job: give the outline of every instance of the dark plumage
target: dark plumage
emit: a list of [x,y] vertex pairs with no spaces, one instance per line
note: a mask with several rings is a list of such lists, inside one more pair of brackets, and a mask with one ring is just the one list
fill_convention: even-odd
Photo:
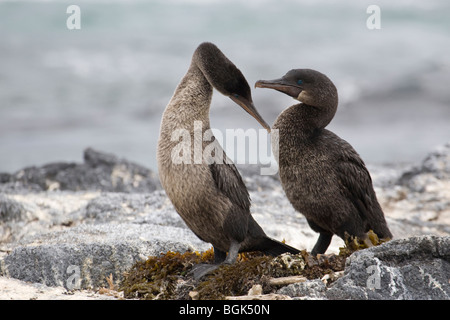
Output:
[[283,188],[293,207],[305,216],[311,228],[320,234],[317,242],[312,250],[312,254],[325,253],[334,234],[344,239],[349,236],[355,236],[361,239],[367,239],[367,231],[372,230],[381,238],[392,238],[373,188],[371,177],[363,161],[350,144],[325,128],[335,115],[338,103],[338,97],[336,88],[329,78],[319,72],[308,69],[294,69],[279,79],[268,81],[261,80],[256,83],[256,87],[276,89],[302,102],[286,109],[277,118],[271,130],[278,129],[279,141],[273,141],[274,152],[278,155],[279,173]]
[[[210,129],[209,118],[209,111],[213,87],[223,94],[229,97],[259,121],[267,130],[271,129],[258,113],[253,104],[249,85],[240,71],[213,43],[203,43],[195,50],[189,69],[178,86],[163,115],[157,153],[159,174],[162,185],[176,210],[188,226],[201,240],[213,244],[216,264],[222,262],[233,263],[236,259],[238,252],[251,251],[262,251],[269,254],[276,255],[286,252],[298,253],[298,250],[267,237],[264,232],[250,214],[250,196],[238,171],[219,144],[215,145],[214,155],[223,154],[223,163],[211,163],[204,158],[196,159],[194,149],[196,144],[201,144],[201,151],[213,142],[202,139],[204,132]],[[173,161],[173,152],[180,143],[179,138],[172,135],[179,130],[184,130],[192,140],[196,138],[194,121],[201,121],[202,132],[199,139],[184,145],[183,152],[189,153],[182,164]],[[227,251],[228,255],[225,261]]]

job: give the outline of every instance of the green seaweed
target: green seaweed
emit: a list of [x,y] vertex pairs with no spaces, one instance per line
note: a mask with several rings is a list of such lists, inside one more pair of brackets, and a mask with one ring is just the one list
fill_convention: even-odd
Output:
[[346,234],[345,241],[345,246],[339,248],[340,254],[349,256],[354,252],[360,250],[368,248],[372,246],[376,246],[391,240],[388,238],[384,239],[380,239],[377,235],[373,230],[369,230],[367,233],[365,238],[363,239]]
[[147,261],[137,263],[127,272],[120,288],[124,293],[124,298],[154,299],[190,299],[189,292],[194,291],[197,299],[223,299],[228,296],[246,295],[251,287],[256,284],[261,284],[264,293],[270,293],[278,289],[269,285],[269,279],[289,276],[302,275],[309,279],[321,278],[326,274],[342,271],[345,266],[346,255],[320,255],[313,257],[304,250],[298,255],[284,254],[274,258],[256,252],[240,254],[236,263],[229,265],[222,265],[199,281],[195,281],[189,273],[193,266],[200,263],[213,263],[213,250],[211,249],[203,253],[193,252],[180,253],[170,252],[157,257],[149,257]]
[[120,291],[124,291],[124,298],[155,299],[173,299],[176,292],[176,285],[179,280],[185,278],[194,265],[201,263],[207,263],[213,261],[213,250],[211,249],[202,253],[189,251],[184,253],[173,252],[171,251],[157,257],[153,256],[149,257],[146,261],[137,262],[125,275],[120,287]]
[[[274,278],[300,275],[310,279],[321,279],[328,274],[332,275],[336,272],[344,270],[346,258],[356,251],[388,241],[390,239],[380,239],[371,229],[365,238],[347,237],[345,241],[345,246],[341,248],[338,255],[330,254],[313,256],[305,250],[296,255],[286,253],[277,257],[266,256],[259,252],[243,253],[239,254],[237,262],[231,265],[222,265],[210,273],[199,281],[194,280],[189,272],[195,264],[213,263],[214,253],[212,248],[202,253],[192,252],[179,253],[170,251],[159,256],[151,256],[146,261],[138,262],[125,274],[119,290],[124,292],[124,298],[153,299],[189,299],[193,297],[197,299],[223,299],[228,296],[246,295],[251,287],[257,284],[261,285],[264,293],[271,293],[278,289],[271,286],[269,279]],[[336,277],[329,277],[328,285],[333,282]],[[189,295],[195,291],[195,295]]]
[[204,300],[223,299],[227,296],[236,296],[246,294],[253,285],[259,283],[264,283],[264,277],[269,275],[271,268],[271,263],[272,258],[267,256],[258,256],[254,257],[242,259],[231,265],[222,265],[208,276],[205,280],[199,282],[195,290],[198,292],[198,299]]

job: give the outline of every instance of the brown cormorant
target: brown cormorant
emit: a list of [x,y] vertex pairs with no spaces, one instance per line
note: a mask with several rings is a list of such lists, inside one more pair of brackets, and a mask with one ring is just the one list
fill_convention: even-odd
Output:
[[[216,265],[223,262],[232,264],[236,260],[238,252],[259,251],[272,255],[278,255],[285,252],[298,253],[299,251],[280,242],[269,238],[250,214],[250,198],[246,187],[238,171],[219,144],[215,145],[214,154],[223,153],[223,163],[211,162],[203,157],[195,159],[195,145],[201,145],[201,153],[213,139],[206,141],[202,138],[205,131],[210,129],[209,112],[213,87],[239,105],[270,131],[270,127],[259,114],[253,104],[249,85],[240,70],[212,43],[202,43],[194,52],[189,69],[177,87],[163,114],[160,131],[157,154],[159,174],[162,185],[175,208],[186,224],[200,239],[213,245]],[[174,161],[173,154],[180,143],[186,143],[182,151],[191,154],[183,156],[184,162]],[[173,137],[174,132],[185,131],[191,140],[180,142],[178,137]],[[201,121],[201,130],[200,135],[194,131],[195,121]],[[199,277],[206,273],[202,271],[193,276]]]
[[293,69],[279,79],[269,81],[261,80],[256,82],[255,87],[274,89],[286,94],[301,102],[286,109],[277,118],[271,130],[278,129],[279,141],[273,141],[274,152],[278,160],[280,180],[287,197],[295,209],[304,215],[311,228],[320,235],[312,251],[313,254],[324,253],[327,249],[334,233],[345,240],[348,236],[357,237],[368,243],[367,232],[372,230],[381,238],[393,238],[385,220],[384,214],[377,200],[370,175],[362,159],[350,144],[325,128],[334,117],[338,104],[338,96],[336,87],[328,77],[317,71],[309,69]]

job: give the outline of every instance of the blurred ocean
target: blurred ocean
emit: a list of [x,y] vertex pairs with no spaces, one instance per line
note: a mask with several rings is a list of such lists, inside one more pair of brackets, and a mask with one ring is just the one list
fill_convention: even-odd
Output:
[[[328,128],[352,144],[367,163],[391,163],[420,161],[431,148],[450,140],[450,2],[446,0],[412,1],[342,1],[311,0],[219,1],[198,0],[106,1],[0,1],[0,172],[13,172],[24,167],[58,161],[81,161],[83,149],[89,146],[118,155],[156,170],[156,146],[161,115],[175,88],[189,66],[192,53],[200,42],[213,41],[243,72],[251,86],[258,80],[278,78],[291,68],[313,68],[325,73],[335,82],[341,97],[337,116]],[[261,128],[257,122],[228,99],[215,92],[211,109],[211,125],[215,128]],[[296,102],[273,90],[255,89],[253,93],[254,104],[270,125],[282,110]],[[81,30],[70,30],[66,27],[67,7],[76,3],[81,9]],[[366,7],[375,3],[381,8],[381,30],[368,30]]]

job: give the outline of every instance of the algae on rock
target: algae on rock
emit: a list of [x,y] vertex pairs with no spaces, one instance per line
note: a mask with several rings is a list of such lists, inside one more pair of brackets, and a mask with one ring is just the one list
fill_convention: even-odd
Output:
[[[150,257],[144,262],[138,262],[127,273],[121,287],[125,298],[156,299],[189,299],[193,296],[200,300],[223,299],[229,296],[239,296],[246,295],[250,289],[256,285],[260,285],[264,294],[274,293],[278,288],[269,279],[301,275],[309,279],[320,279],[326,274],[331,274],[344,269],[346,256],[342,255],[322,255],[315,258],[304,250],[300,254],[294,255],[287,253],[274,258],[255,252],[240,254],[237,262],[231,265],[222,265],[199,281],[195,281],[189,273],[193,266],[200,263],[213,263],[213,250],[211,249],[203,253],[193,252],[179,253],[169,252],[158,257]],[[195,295],[189,294],[195,291]]]

